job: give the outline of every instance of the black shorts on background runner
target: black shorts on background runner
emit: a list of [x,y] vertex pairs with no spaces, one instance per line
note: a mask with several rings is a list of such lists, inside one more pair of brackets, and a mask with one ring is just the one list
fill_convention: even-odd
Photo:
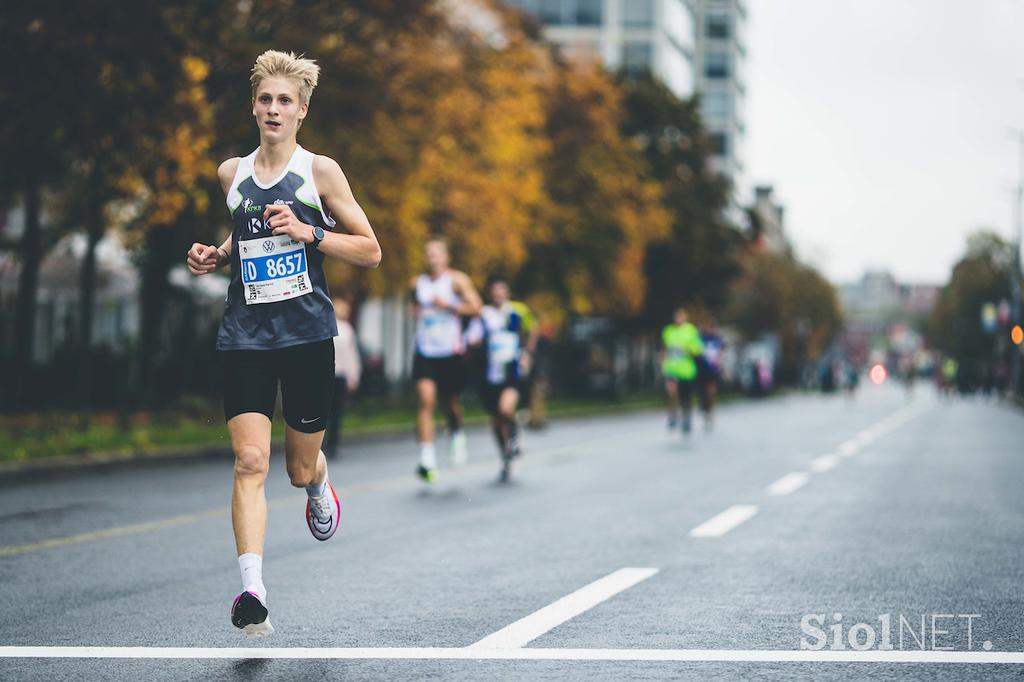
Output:
[[666,381],[676,382],[677,390],[677,394],[681,400],[688,400],[692,399],[695,390],[696,378],[692,379],[682,379],[670,376],[666,378]]
[[465,389],[467,369],[465,357],[460,355],[434,358],[425,356],[416,351],[414,357],[412,374],[414,382],[424,379],[435,381],[438,393],[445,395],[453,395],[461,393]]
[[501,394],[508,389],[515,389],[518,393],[521,400],[523,395],[522,385],[518,382],[505,382],[500,384],[493,384],[485,383],[480,392],[482,403],[489,414],[493,415],[497,415]]
[[281,391],[283,411],[286,423],[295,430],[305,433],[316,433],[325,429],[333,395],[335,358],[333,338],[322,341],[269,350],[236,350],[220,351],[224,375],[224,412],[226,421],[240,414],[254,412],[264,414],[272,421],[279,387]]

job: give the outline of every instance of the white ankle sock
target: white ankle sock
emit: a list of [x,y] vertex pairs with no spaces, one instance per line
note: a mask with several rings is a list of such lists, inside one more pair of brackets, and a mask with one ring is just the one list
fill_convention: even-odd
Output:
[[325,471],[324,480],[318,484],[314,483],[305,487],[308,497],[320,497],[325,494],[327,487],[327,476]]
[[251,592],[257,595],[265,605],[267,596],[262,577],[262,556],[254,553],[245,553],[237,557],[242,579],[243,591]]
[[432,469],[437,467],[435,448],[433,442],[424,442],[419,444],[419,462],[424,468]]

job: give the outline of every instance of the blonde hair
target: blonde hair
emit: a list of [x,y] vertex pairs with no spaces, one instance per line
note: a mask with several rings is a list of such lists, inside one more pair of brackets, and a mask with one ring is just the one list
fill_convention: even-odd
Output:
[[317,85],[320,69],[314,60],[308,59],[301,55],[297,56],[292,52],[285,52],[269,50],[259,55],[252,69],[250,80],[255,98],[257,89],[264,79],[274,77],[282,77],[295,82],[298,86],[300,103],[308,104],[313,91]]

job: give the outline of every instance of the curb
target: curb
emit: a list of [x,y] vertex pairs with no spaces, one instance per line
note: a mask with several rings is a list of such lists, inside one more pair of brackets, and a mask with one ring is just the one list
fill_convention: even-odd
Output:
[[[234,455],[229,445],[215,446],[205,444],[191,447],[170,447],[147,450],[124,450],[4,462],[0,462],[0,486],[23,481],[29,478],[42,478],[65,475],[81,471],[100,471],[140,464],[162,464],[184,460],[193,461],[230,460]],[[583,408],[549,411],[548,424],[568,420],[582,420],[600,418],[609,414],[626,414],[655,409],[659,403],[645,401],[632,404],[603,406],[589,409]],[[413,428],[411,423],[373,427],[344,433],[346,443],[372,443],[412,436]],[[470,427],[483,427],[489,419],[485,414],[466,417],[463,424]],[[272,452],[283,448],[284,438],[272,439]]]

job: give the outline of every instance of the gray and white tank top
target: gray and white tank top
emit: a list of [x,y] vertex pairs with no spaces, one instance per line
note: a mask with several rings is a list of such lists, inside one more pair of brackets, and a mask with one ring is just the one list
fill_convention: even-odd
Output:
[[298,145],[286,168],[278,178],[267,184],[258,182],[253,168],[258,149],[241,160],[226,198],[233,224],[231,262],[232,272],[216,346],[218,350],[269,350],[330,339],[337,334],[336,319],[323,268],[324,254],[310,245],[296,241],[285,235],[274,235],[264,219],[266,205],[286,204],[300,222],[330,230],[336,222],[326,214],[313,180],[313,154]]

